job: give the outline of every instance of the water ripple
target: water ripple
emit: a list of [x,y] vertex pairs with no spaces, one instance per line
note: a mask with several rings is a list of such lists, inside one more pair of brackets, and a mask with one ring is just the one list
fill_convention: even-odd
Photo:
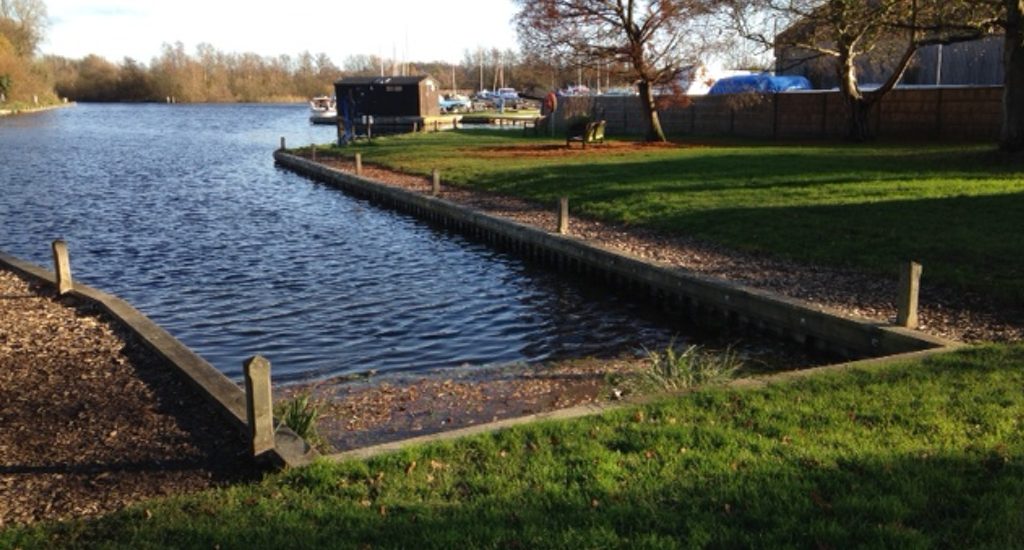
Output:
[[70,242],[75,277],[126,298],[230,376],[239,377],[243,359],[259,352],[271,357],[276,380],[296,380],[371,369],[403,371],[609,353],[668,338],[677,328],[625,301],[528,265],[509,255],[403,215],[385,211],[272,166],[271,153],[282,134],[292,143],[329,142],[334,129],[307,126],[303,106],[81,105],[74,108],[0,122],[0,249],[48,266],[48,242],[59,236]]

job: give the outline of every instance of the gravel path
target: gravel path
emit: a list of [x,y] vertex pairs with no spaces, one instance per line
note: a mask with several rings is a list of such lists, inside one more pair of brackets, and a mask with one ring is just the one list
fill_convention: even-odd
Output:
[[[802,264],[758,254],[744,253],[684,236],[664,235],[651,230],[574,217],[571,221],[570,233],[586,240],[700,274],[729,280],[836,309],[846,313],[884,322],[895,321],[896,274],[889,278],[848,270]],[[1001,303],[986,297],[939,287],[927,283],[927,265],[921,291],[920,329],[929,334],[971,343],[989,341],[1004,342],[1024,340],[1024,308]],[[540,205],[511,197],[442,184],[442,198],[496,215],[552,231],[556,230],[555,205]],[[387,184],[427,193],[432,192],[429,178],[407,174],[364,163],[364,176]],[[321,160],[324,164],[347,171],[354,170],[351,161]]]
[[102,314],[0,268],[0,529],[12,524],[106,513],[150,497],[194,491],[258,475],[242,440],[227,422],[219,422],[217,413],[174,372]]

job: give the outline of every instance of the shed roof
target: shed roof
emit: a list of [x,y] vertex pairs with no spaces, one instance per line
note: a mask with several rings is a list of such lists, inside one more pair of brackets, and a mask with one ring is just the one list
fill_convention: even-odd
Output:
[[417,76],[387,76],[383,77],[375,76],[356,76],[344,77],[336,81],[335,84],[352,85],[384,84],[405,85],[416,84],[431,77],[428,75],[419,75]]

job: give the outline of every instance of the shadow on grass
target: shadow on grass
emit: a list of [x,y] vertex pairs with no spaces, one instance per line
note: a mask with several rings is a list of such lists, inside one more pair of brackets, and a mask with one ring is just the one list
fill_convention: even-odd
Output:
[[[519,184],[533,176],[549,175],[563,179],[569,189],[578,178],[582,184],[609,177],[627,186],[663,179],[675,179],[689,184],[750,185],[757,181],[789,183],[800,182],[839,182],[878,178],[883,180],[957,177],[966,179],[1012,177],[1024,170],[1024,161],[987,147],[867,145],[838,145],[736,144],[732,146],[713,145],[708,147],[631,149],[627,152],[597,147],[564,156],[531,158],[530,151],[538,147],[536,141],[506,136],[484,136],[477,134],[440,136],[435,139],[411,138],[382,143],[371,155],[384,161],[412,165],[417,162],[444,163],[452,161],[451,151],[460,151],[455,168],[472,166],[474,161],[482,163],[486,181],[497,187]],[[474,158],[475,151],[502,150],[521,153],[519,167],[513,156],[499,161],[488,157]]]
[[987,346],[902,365],[823,376],[756,390],[711,390],[633,410],[573,422],[545,423],[447,444],[418,448],[367,462],[316,465],[277,476],[259,484],[155,503],[94,521],[0,534],[0,541],[23,547],[109,545],[143,547],[173,543],[185,547],[499,548],[692,547],[1016,547],[1024,537],[1024,441],[1019,438],[1023,346]]
[[[961,175],[968,179],[947,190],[937,181],[932,192],[923,184],[920,194],[938,193],[939,197],[897,198],[908,193],[897,181],[879,186],[872,180],[869,188],[858,188],[865,175],[846,175],[840,170],[829,174],[830,161],[825,159],[822,172],[790,172],[800,178],[787,183],[787,171],[764,176],[741,159],[733,159],[738,166],[724,168],[737,173],[712,172],[716,183],[694,181],[694,175],[706,172],[706,167],[683,171],[686,161],[656,162],[625,166],[552,167],[524,170],[500,177],[487,187],[549,202],[559,195],[568,195],[574,212],[607,220],[649,227],[670,234],[693,236],[744,250],[762,251],[798,260],[881,273],[894,273],[900,263],[912,259],[925,263],[925,280],[958,289],[993,295],[1024,306],[1024,238],[1019,225],[1024,216],[1024,188],[1019,180],[984,184],[989,191],[971,189],[970,178],[992,177],[987,169]],[[922,176],[920,169],[886,171],[879,179],[894,180]],[[836,197],[820,187],[845,182],[852,183],[849,196]],[[680,175],[672,183],[657,180],[673,180],[666,171],[680,169]],[[749,182],[743,182],[740,173],[750,169]],[[737,190],[732,199],[723,196],[731,190]]]
[[[317,468],[291,475],[291,483],[269,499],[250,504],[229,498],[219,501],[188,501],[172,512],[155,509],[155,520],[146,520],[148,511],[138,510],[90,523],[62,526],[49,542],[102,541],[131,546],[160,545],[170,541],[183,547],[280,548],[454,548],[741,547],[1005,547],[1015,547],[1024,537],[1024,470],[1018,458],[1011,460],[994,449],[974,458],[966,455],[867,457],[822,465],[809,458],[750,470],[740,460],[737,468],[698,477],[666,473],[656,484],[597,488],[586,479],[603,475],[579,460],[573,477],[562,480],[566,488],[524,486],[515,491],[498,494],[474,480],[462,480],[433,502],[422,502],[415,493],[400,499],[367,497],[363,500],[323,497],[346,492],[345,487],[324,487]],[[669,470],[656,456],[647,468]],[[34,546],[28,537],[15,543]]]
[[902,261],[915,260],[925,265],[924,281],[1010,300],[1017,306],[1024,306],[1024,239],[1019,220],[1024,220],[1024,193],[892,201],[839,205],[750,208],[668,213],[649,222],[658,229],[674,228],[735,247],[769,252],[800,260],[861,269],[871,272],[895,274]]
[[[568,496],[541,488],[499,498],[482,497],[465,506],[414,506],[385,509],[386,516],[366,521],[367,513],[356,510],[326,518],[326,525],[357,524],[350,530],[315,534],[313,540],[301,532],[267,534],[280,542],[299,539],[310,545],[346,543],[391,547],[456,547],[533,548],[717,546],[734,547],[769,546],[827,547],[878,546],[1013,546],[1024,534],[1020,511],[1024,501],[1024,470],[1019,465],[1009,466],[996,454],[978,461],[960,457],[906,457],[852,461],[834,465],[802,464],[795,468],[723,473],[698,479],[678,479],[662,484],[604,491],[584,491]],[[465,485],[456,488],[464,493],[487,489]],[[381,516],[381,508],[366,511]],[[590,475],[581,464],[580,476]]]
[[[614,183],[617,191],[628,190],[632,192],[721,191],[732,189],[801,189],[826,184],[916,180],[977,179],[1006,178],[1011,185],[1024,170],[1024,161],[1005,157],[996,152],[980,150],[962,152],[953,150],[874,149],[809,147],[797,154],[792,148],[781,149],[776,146],[754,149],[709,148],[675,153],[659,150],[633,155],[640,158],[615,157],[613,162],[596,154],[579,156],[576,162],[558,162],[508,170],[500,173],[488,172],[481,182],[482,186],[499,190],[513,187],[531,195],[540,195],[547,191],[578,194],[584,200],[607,200],[609,196],[588,194],[602,191],[604,183]],[[548,189],[555,182],[558,190]]]

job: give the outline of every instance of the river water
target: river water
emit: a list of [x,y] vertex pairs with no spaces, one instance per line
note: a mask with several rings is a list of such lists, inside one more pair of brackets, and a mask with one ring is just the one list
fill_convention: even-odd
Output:
[[334,128],[309,125],[302,105],[87,105],[0,120],[0,249],[49,268],[49,242],[58,237],[68,240],[75,279],[123,297],[231,377],[239,379],[244,358],[260,352],[272,361],[275,381],[297,381],[372,370],[382,372],[415,371],[610,354],[663,344],[678,329],[627,300],[526,263],[514,257],[400,214],[378,208],[275,167],[271,156],[282,135],[294,145],[331,141]]

